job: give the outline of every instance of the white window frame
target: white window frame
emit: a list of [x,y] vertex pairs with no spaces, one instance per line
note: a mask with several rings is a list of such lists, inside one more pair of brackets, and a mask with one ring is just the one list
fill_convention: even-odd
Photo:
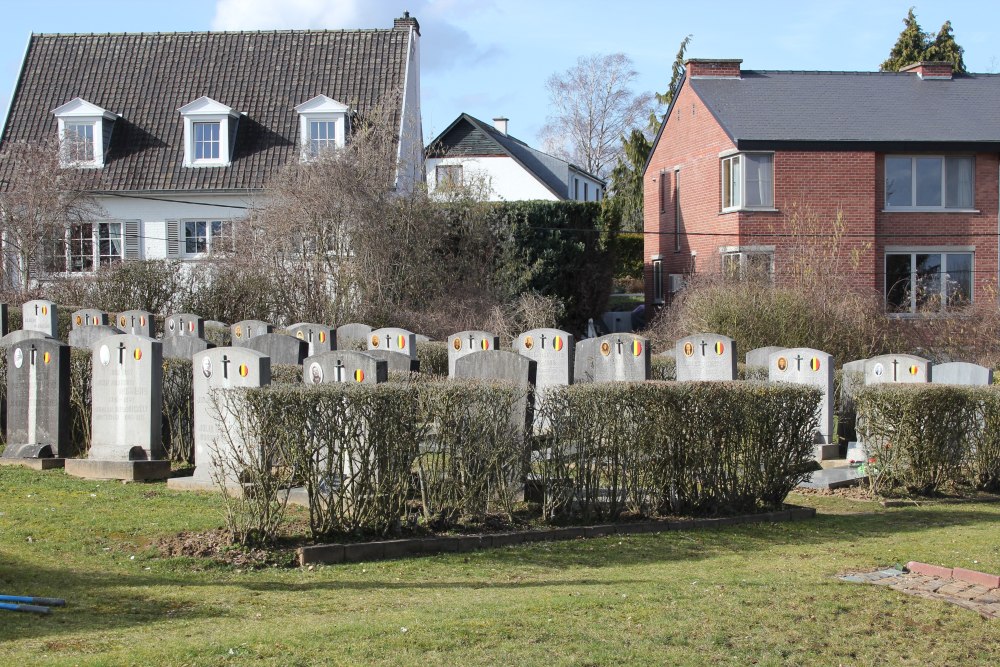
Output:
[[904,312],[889,312],[890,316],[903,318],[912,317],[917,317],[935,312],[940,313],[954,312],[954,308],[949,309],[947,294],[947,281],[942,279],[940,299],[941,307],[938,311],[918,311],[916,302],[917,292],[915,288],[916,276],[916,255],[925,254],[938,254],[942,256],[941,276],[948,275],[948,255],[971,255],[970,278],[970,291],[968,297],[968,306],[975,302],[975,282],[976,252],[974,246],[899,247],[888,246],[883,253],[883,299],[884,307],[888,313],[889,307],[888,298],[888,263],[890,255],[910,255],[910,302],[909,309]]
[[[445,187],[460,187],[464,185],[464,165],[460,163],[443,163],[435,165],[435,189]],[[441,179],[442,173],[457,170],[460,177],[456,180]]]
[[[63,258],[59,263],[62,269],[54,271],[54,273],[67,276],[93,273],[103,266],[125,261],[126,257],[125,247],[126,225],[125,221],[117,220],[105,220],[70,224],[65,230],[61,246]],[[78,229],[84,225],[91,225],[90,243],[90,268],[75,270],[72,264],[72,258],[79,255],[73,253],[73,243],[83,241],[87,243],[86,239],[74,239],[74,228]],[[119,255],[110,255],[113,259],[103,264],[100,243],[102,239],[102,228],[110,228],[111,224],[118,226],[117,238],[119,251]],[[56,260],[58,255],[54,252],[50,260]],[[108,239],[112,239],[109,233]]]
[[[774,256],[775,250],[774,246],[750,246],[734,247],[719,247],[720,261],[720,271],[726,278],[730,277],[737,278],[741,280],[747,278],[747,268],[750,262],[750,256],[762,256],[766,255],[769,259],[768,268],[768,280],[773,283],[775,271]],[[727,261],[731,258],[737,258],[738,276],[727,276]]]
[[[886,154],[883,159],[883,196],[885,212],[979,212],[975,207],[976,187],[976,161],[974,155],[960,154],[955,155],[933,154]],[[950,158],[969,159],[972,165],[972,207],[947,207],[947,161]],[[917,193],[917,174],[916,163],[917,159],[941,159],[941,205],[937,206],[916,205]],[[889,201],[888,164],[889,159],[909,159],[911,164],[911,204],[907,206],[890,205]]]
[[[720,156],[720,210],[724,213],[747,210],[753,210],[774,211],[775,191],[775,180],[774,153],[767,151],[748,151],[744,152],[728,152]],[[771,168],[770,203],[757,205],[746,205],[747,179],[746,156],[767,156],[770,160]],[[733,187],[732,164],[739,160],[739,173],[738,177],[739,195],[739,202],[732,197]],[[726,195],[727,190],[726,163],[730,163],[730,177],[729,182],[730,201],[727,206]]]
[[[52,110],[57,119],[60,154],[60,166],[64,168],[103,168],[105,164],[105,149],[109,142],[114,122],[119,116],[79,97],[65,104]],[[88,160],[76,159],[69,144],[70,138],[67,134],[67,125],[88,125],[92,127],[92,158]]]
[[665,302],[662,264],[663,260],[662,255],[654,255],[651,257],[652,273],[652,300],[654,304],[662,304]]
[[[198,259],[207,257],[219,252],[229,250],[232,246],[233,225],[231,220],[220,218],[190,218],[179,220],[179,229],[180,255],[185,258],[192,259]],[[205,224],[205,251],[188,252],[188,225]],[[222,250],[212,247],[223,242]],[[196,228],[195,238],[201,237]],[[219,229],[218,233],[213,231],[217,225]]]
[[[213,167],[225,167],[231,165],[234,131],[240,115],[231,108],[206,96],[203,96],[178,109],[183,119],[184,139],[184,166],[190,168]],[[219,123],[219,154],[217,158],[196,158],[195,143],[195,123]]]
[[299,115],[299,128],[300,160],[305,162],[318,156],[314,148],[311,123],[316,122],[334,123],[334,134],[333,141],[328,144],[330,148],[338,149],[345,147],[348,130],[348,116],[351,108],[345,104],[321,94],[314,97],[298,105],[294,109]]

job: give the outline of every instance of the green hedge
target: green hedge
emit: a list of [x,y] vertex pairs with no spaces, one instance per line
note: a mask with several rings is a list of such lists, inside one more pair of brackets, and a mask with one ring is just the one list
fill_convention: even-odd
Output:
[[931,495],[966,485],[989,491],[1000,491],[1000,393],[996,389],[927,384],[917,385],[884,385],[864,386],[855,397],[858,420],[858,433],[870,456],[866,466],[872,490],[878,493],[906,492],[921,495]]
[[617,237],[615,259],[614,277],[627,277],[637,279],[642,279],[644,274],[644,237],[642,233],[631,232],[627,233],[620,233]]
[[417,355],[420,365],[420,373],[425,374],[448,376],[448,348],[446,342],[437,341],[417,342]]

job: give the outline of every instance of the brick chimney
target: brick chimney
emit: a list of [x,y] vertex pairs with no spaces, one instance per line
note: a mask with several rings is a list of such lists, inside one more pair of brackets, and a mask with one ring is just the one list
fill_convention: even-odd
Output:
[[508,123],[509,119],[505,117],[495,117],[493,120],[495,129],[506,137],[507,133]]
[[915,73],[920,79],[926,79],[949,80],[953,78],[953,63],[945,61],[921,61],[905,66],[898,71],[902,72]]
[[413,27],[417,35],[420,36],[420,30],[418,21],[415,18],[411,17],[408,11],[405,11],[402,17],[394,19],[394,23],[393,28],[399,30],[408,30]]
[[686,73],[687,77],[713,77],[740,78],[741,74],[741,67],[742,59],[692,59],[685,60]]

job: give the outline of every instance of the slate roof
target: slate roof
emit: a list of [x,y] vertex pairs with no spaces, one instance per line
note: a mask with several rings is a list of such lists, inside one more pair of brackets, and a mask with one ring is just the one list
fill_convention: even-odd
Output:
[[953,150],[1000,151],[1000,75],[982,74],[955,75],[951,80],[920,79],[915,73],[875,72],[812,72],[743,70],[740,79],[704,77],[692,77],[687,81],[740,149],[771,148],[849,143],[872,150],[933,148],[934,144],[950,144]]
[[566,161],[533,148],[513,136],[499,132],[495,127],[463,112],[454,122],[427,145],[426,154],[427,158],[440,157],[506,155],[512,158],[540,181],[555,195],[561,199],[568,199],[570,171],[576,171],[604,184],[604,180]]
[[[408,52],[408,29],[379,30],[222,32],[105,34],[36,34],[31,37],[2,137],[3,142],[57,137],[57,120],[50,111],[78,96],[121,116],[115,123],[104,169],[92,170],[92,188],[99,191],[236,190],[261,188],[280,166],[299,157],[297,105],[321,94],[351,106],[361,116],[385,95],[397,102],[395,123],[399,124]],[[246,114],[239,119],[231,167],[183,168],[183,123],[178,108],[204,95]]]

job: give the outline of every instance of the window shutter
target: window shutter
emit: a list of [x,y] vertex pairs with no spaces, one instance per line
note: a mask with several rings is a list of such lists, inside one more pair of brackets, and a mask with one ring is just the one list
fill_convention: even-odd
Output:
[[125,239],[124,260],[137,260],[141,259],[140,240],[140,221],[125,221],[124,225],[125,233]]
[[176,220],[166,220],[167,252],[167,257],[180,257],[180,222]]

